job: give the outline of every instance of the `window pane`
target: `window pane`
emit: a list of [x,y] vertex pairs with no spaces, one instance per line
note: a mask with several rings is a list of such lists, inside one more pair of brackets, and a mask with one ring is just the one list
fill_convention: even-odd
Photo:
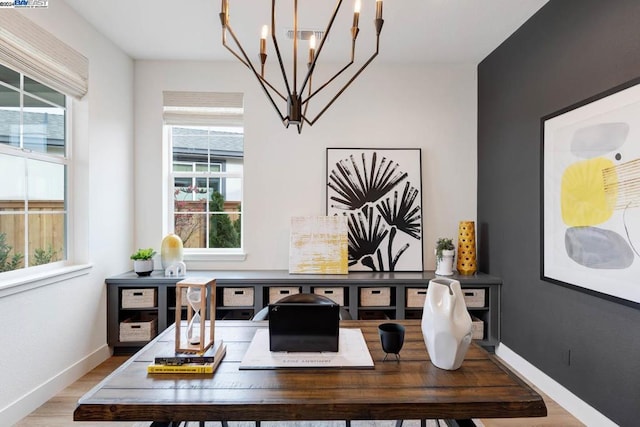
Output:
[[[200,179],[188,178],[174,178],[174,197],[175,205],[174,209],[177,211],[183,210],[183,205],[177,202],[197,201],[200,200],[199,206],[200,205],[204,206],[200,211],[204,212],[206,204],[205,203],[208,198],[207,195],[206,182],[203,184]],[[198,182],[200,182],[200,186],[198,186]],[[193,211],[193,208],[188,210]]]
[[6,144],[18,147],[20,146],[20,97],[19,92],[2,85],[0,85],[0,143]]
[[198,162],[206,165],[208,161],[208,152],[207,148],[208,142],[208,132],[206,128],[200,127],[178,127],[174,126],[172,129],[173,162],[183,162],[192,165]]
[[65,233],[66,214],[62,213],[50,213],[45,211],[47,210],[44,206],[41,213],[37,211],[41,209],[30,209],[28,217],[29,221],[29,242],[28,244],[30,249],[29,266],[33,266],[45,264],[66,259],[65,248],[66,248]]
[[9,271],[24,267],[24,233],[25,229],[24,222],[24,215],[10,215],[0,214],[0,272]]
[[26,95],[24,96],[23,131],[24,147],[33,151],[42,152],[64,156],[65,152],[65,108],[53,107],[40,101]]
[[65,95],[52,89],[45,85],[35,81],[25,76],[24,79],[24,90],[29,93],[49,101],[59,106],[64,108],[65,104]]
[[28,176],[27,184],[28,190],[29,210],[33,209],[37,203],[45,203],[49,210],[60,211],[65,210],[65,165],[57,164],[36,160],[27,160]]
[[184,211],[181,213],[176,213],[174,216],[174,227],[175,233],[182,239],[184,248],[206,248],[206,213],[185,213],[188,211]]
[[219,192],[222,196],[224,209],[219,209],[219,211],[236,212],[240,210],[240,205],[242,198],[242,180],[238,178],[221,178],[219,184],[220,190]]
[[20,75],[19,73],[8,68],[4,66],[0,65],[0,81],[7,83],[16,88],[20,88]]
[[205,213],[207,208],[206,198],[202,198],[198,200],[185,199],[187,200],[175,200],[174,205],[175,203],[174,210],[177,213],[190,212],[194,212]]
[[[212,194],[210,205],[209,230],[209,248],[241,248],[241,198],[230,198],[216,191]],[[226,190],[232,189],[239,197],[241,194],[240,179],[222,179],[223,187]]]
[[0,211],[24,211],[25,207],[26,194],[25,185],[25,160],[18,157],[0,154],[0,183],[11,183],[11,185],[0,185]]
[[240,214],[236,213],[229,214],[225,213],[216,213],[209,216],[209,248],[241,248],[241,225]]
[[65,166],[62,165],[32,159],[27,160],[28,216],[29,237],[28,242],[29,252],[28,267],[66,259],[65,249],[66,245],[65,236],[66,224],[65,201]]

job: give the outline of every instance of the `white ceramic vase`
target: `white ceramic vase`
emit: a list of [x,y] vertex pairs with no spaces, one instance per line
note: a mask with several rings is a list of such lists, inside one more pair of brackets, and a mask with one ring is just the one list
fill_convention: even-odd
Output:
[[461,365],[472,339],[472,322],[466,306],[459,281],[445,278],[437,278],[430,281],[425,302],[421,324],[423,336],[430,359],[436,367],[447,370],[457,370]]
[[436,259],[436,269],[435,274],[441,276],[448,276],[453,275],[453,266],[454,260],[455,250],[442,250],[442,257],[440,260]]

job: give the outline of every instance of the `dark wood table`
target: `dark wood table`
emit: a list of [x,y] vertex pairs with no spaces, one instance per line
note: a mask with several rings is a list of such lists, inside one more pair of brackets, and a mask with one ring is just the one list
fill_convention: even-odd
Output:
[[331,369],[238,370],[239,364],[257,328],[267,328],[266,322],[237,321],[216,321],[216,338],[222,338],[228,347],[226,356],[213,375],[147,375],[146,369],[158,348],[171,346],[175,335],[173,326],[166,330],[80,399],[74,413],[74,421],[147,421],[170,422],[182,421],[324,420],[455,419],[490,418],[543,417],[548,413],[541,396],[482,348],[472,344],[460,369],[453,371],[440,370],[429,361],[418,320],[398,320],[407,328],[400,362],[392,360],[383,361],[385,355],[381,348],[377,328],[382,320],[341,321],[341,327],[362,329],[376,368],[367,370]]

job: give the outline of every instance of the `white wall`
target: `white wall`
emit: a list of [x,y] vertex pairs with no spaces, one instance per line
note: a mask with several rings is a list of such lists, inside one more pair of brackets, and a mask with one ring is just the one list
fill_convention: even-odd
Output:
[[437,236],[456,237],[459,220],[476,220],[476,124],[477,98],[475,65],[394,65],[374,61],[331,108],[311,127],[304,128],[301,136],[294,130],[283,127],[257,82],[241,64],[234,62],[198,62],[136,61],[135,70],[136,156],[136,246],[159,248],[164,231],[162,210],[163,188],[150,184],[162,181],[162,90],[241,92],[245,93],[245,138],[244,235],[247,257],[244,262],[188,263],[189,268],[257,269],[288,269],[289,223],[291,215],[325,215],[326,195],[326,147],[394,147],[422,149],[424,240],[425,269],[435,269],[433,249]]
[[23,14],[89,58],[89,92],[82,100],[74,102],[72,134],[76,173],[72,190],[75,202],[73,226],[75,231],[76,262],[93,264],[88,274],[35,289],[13,294],[0,293],[0,426],[11,425],[110,355],[106,342],[106,295],[104,278],[131,269],[131,264],[128,258],[133,248],[133,67],[133,61],[98,33],[61,1],[50,1],[48,9],[27,9]]

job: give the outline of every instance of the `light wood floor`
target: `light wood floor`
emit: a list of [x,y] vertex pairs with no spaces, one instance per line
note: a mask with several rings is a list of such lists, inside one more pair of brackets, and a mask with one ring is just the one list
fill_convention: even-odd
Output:
[[[102,379],[114,370],[127,359],[127,356],[113,356],[51,399],[18,423],[13,427],[65,427],[69,426],[124,427],[140,427],[149,423],[116,422],[112,423],[73,422],[73,413],[78,399]],[[544,418],[514,419],[481,419],[485,427],[556,427],[560,426],[567,427],[579,427],[584,425],[572,416],[559,405],[538,390],[543,397],[547,406],[549,415]]]

